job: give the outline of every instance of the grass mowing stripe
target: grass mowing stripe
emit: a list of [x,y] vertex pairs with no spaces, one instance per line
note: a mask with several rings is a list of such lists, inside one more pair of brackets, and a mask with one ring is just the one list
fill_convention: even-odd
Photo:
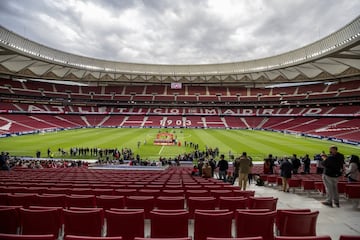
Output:
[[[224,140],[228,142],[228,147],[230,148],[226,151],[228,152],[231,151],[233,154],[238,155],[239,155],[246,150],[245,149],[247,146],[247,144],[245,144],[246,139],[237,131],[233,131],[230,130],[226,131],[218,131],[217,135],[218,134],[221,135]],[[220,150],[223,151],[223,149]]]
[[198,135],[202,140],[202,144],[205,148],[205,144],[208,147],[214,148],[217,147],[220,149],[224,149],[228,147],[225,142],[226,141],[222,141],[213,129],[208,129],[210,130],[195,131],[194,133]]

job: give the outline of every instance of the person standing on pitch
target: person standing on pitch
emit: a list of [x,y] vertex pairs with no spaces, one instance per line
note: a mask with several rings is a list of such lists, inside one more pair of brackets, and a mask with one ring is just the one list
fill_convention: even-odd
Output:
[[326,190],[326,200],[321,203],[327,206],[332,207],[334,202],[335,206],[340,208],[339,201],[339,196],[337,184],[338,184],[338,179],[342,174],[344,163],[345,165],[344,159],[344,155],[338,152],[337,146],[331,146],[329,150],[330,153],[329,156],[324,155],[323,158],[322,164],[324,167],[323,180]]
[[253,165],[251,159],[248,157],[246,152],[243,152],[242,156],[240,157],[239,164],[239,186],[241,190],[246,190],[248,178],[248,175],[250,171],[250,169]]

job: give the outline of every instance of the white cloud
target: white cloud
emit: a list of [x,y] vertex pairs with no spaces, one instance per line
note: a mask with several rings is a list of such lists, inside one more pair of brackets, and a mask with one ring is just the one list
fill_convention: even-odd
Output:
[[194,64],[239,61],[269,56],[298,48],[315,41],[338,29],[356,17],[360,8],[360,1],[356,0],[339,1],[335,0],[241,0],[202,0],[198,1],[188,0],[175,1],[171,0],[133,0],[68,0],[64,1],[48,0],[2,0],[0,6],[0,22],[5,27],[37,42],[68,52],[87,56],[112,60],[131,62],[176,64]]

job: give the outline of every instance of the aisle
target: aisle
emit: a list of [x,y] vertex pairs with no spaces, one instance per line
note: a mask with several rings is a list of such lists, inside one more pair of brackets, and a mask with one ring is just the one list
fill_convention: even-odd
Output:
[[262,187],[251,184],[248,189],[255,190],[255,196],[270,197],[278,197],[278,202],[277,209],[298,208],[309,208],[312,210],[318,210],[320,212],[317,223],[317,235],[330,235],[333,240],[338,240],[340,235],[360,235],[360,206],[357,208],[353,208],[353,204],[340,195],[340,208],[331,208],[320,204],[326,198],[317,193],[313,193],[309,196],[299,190],[294,193],[286,193],[278,190],[278,187]]

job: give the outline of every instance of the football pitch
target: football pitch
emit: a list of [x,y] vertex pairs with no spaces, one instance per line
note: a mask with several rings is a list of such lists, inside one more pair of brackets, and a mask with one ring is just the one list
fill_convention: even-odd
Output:
[[[184,145],[185,141],[189,143],[199,144],[199,150],[204,150],[206,147],[211,148],[219,148],[221,154],[225,154],[226,158],[231,154],[238,156],[245,150],[255,160],[261,161],[270,153],[277,157],[290,156],[295,153],[300,157],[308,153],[311,158],[322,151],[328,152],[329,146],[333,145],[337,145],[340,152],[347,156],[353,154],[360,155],[360,147],[323,140],[302,137],[273,132],[256,130],[235,130],[213,129],[163,129],[119,128],[87,128],[45,133],[40,134],[9,137],[0,139],[0,151],[8,152],[14,156],[30,156],[35,157],[37,151],[41,151],[41,157],[47,157],[47,149],[51,149],[55,158],[60,158],[61,154],[57,149],[62,149],[68,153],[71,147],[120,149],[125,148],[131,148],[135,154],[139,154],[142,159],[157,160],[160,156],[165,157],[174,157],[180,154],[192,152],[194,148]],[[158,146],[153,144],[153,141],[159,132],[171,132],[181,145],[171,146]],[[64,157],[68,158],[67,153]]]

